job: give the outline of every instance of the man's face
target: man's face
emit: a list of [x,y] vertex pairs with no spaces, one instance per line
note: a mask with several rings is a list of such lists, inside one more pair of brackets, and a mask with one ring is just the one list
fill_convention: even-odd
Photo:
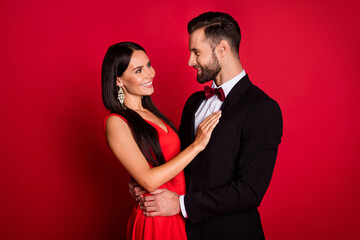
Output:
[[189,60],[188,65],[194,67],[197,71],[197,81],[200,83],[205,83],[215,79],[221,70],[221,67],[212,47],[208,41],[205,37],[204,29],[202,27],[191,34],[190,33],[189,42],[190,57]]

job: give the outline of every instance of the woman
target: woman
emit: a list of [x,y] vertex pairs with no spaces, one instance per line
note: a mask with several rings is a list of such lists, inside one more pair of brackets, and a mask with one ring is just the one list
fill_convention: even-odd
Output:
[[[105,120],[105,127],[108,144],[115,155],[130,175],[141,187],[150,192],[160,188],[166,188],[180,195],[185,193],[185,182],[182,170],[191,162],[194,157],[206,147],[212,132],[219,120],[221,113],[217,112],[206,119],[200,124],[194,143],[180,153],[180,143],[175,128],[171,122],[157,110],[152,101],[150,95],[154,92],[153,83],[155,72],[144,49],[137,44],[129,42],[123,42],[110,46],[104,58],[102,68],[102,96],[105,107],[112,112]],[[169,217],[155,217],[151,218],[145,217],[137,205],[131,215],[128,225],[128,239],[186,239],[185,226],[184,220],[180,214]]]

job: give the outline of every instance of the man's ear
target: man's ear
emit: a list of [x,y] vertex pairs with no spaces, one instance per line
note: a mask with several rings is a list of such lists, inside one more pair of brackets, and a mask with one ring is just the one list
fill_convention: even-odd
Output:
[[222,40],[218,45],[216,48],[218,55],[220,58],[224,58],[228,53],[229,55],[230,49],[231,51],[230,46],[227,40]]

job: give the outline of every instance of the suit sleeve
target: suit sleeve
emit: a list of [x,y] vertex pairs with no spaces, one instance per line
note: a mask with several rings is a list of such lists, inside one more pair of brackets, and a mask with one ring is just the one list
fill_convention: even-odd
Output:
[[191,222],[195,223],[214,216],[222,215],[244,210],[258,207],[269,185],[273,171],[277,154],[278,146],[280,143],[282,135],[282,117],[280,109],[278,105],[275,101],[268,99],[260,102],[252,108],[245,120],[243,127],[241,139],[241,144],[234,177],[232,181],[224,185],[211,189],[207,189],[202,191],[189,193],[185,194],[185,205],[188,216]]

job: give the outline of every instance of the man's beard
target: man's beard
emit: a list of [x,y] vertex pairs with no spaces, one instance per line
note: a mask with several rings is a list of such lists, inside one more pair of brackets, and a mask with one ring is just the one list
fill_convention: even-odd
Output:
[[197,74],[197,81],[201,84],[214,80],[216,80],[215,79],[221,70],[221,67],[217,58],[213,52],[212,61],[213,59],[213,61],[206,65],[201,66],[201,65],[196,66],[201,68],[201,74]]

